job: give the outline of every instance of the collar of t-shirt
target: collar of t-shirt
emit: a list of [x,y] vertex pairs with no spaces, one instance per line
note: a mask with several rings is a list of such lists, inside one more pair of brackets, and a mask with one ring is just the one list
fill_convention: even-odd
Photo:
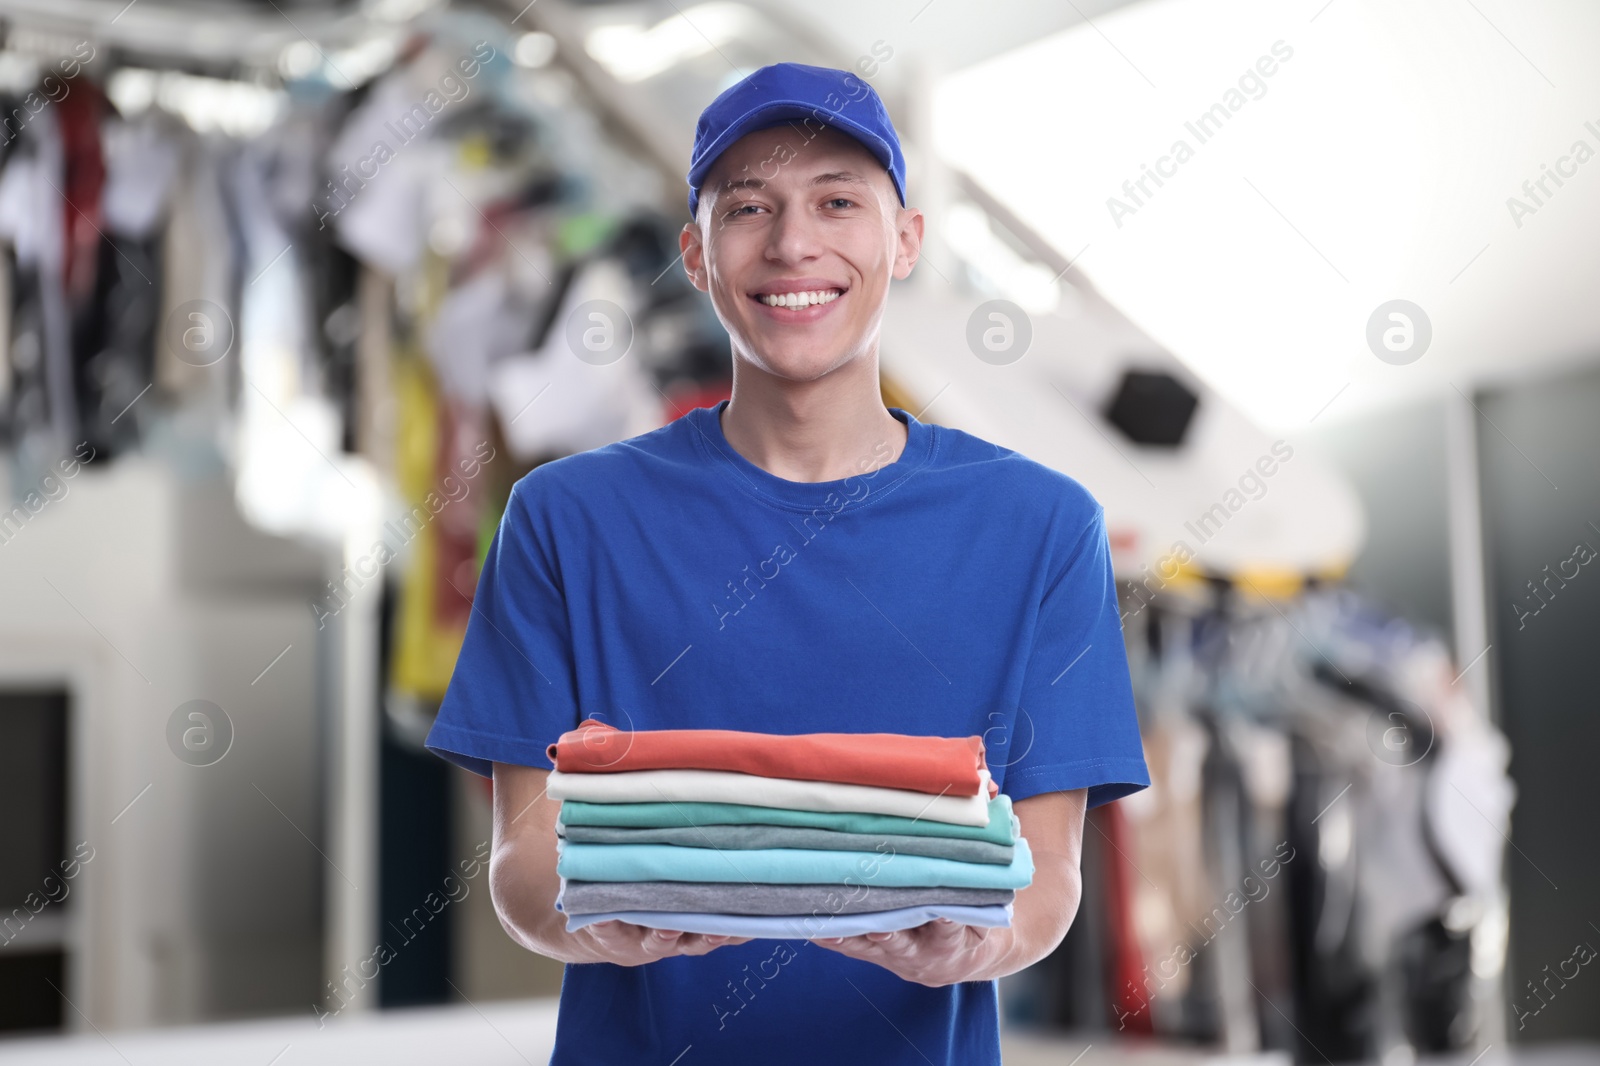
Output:
[[697,408],[683,416],[698,430],[692,435],[703,454],[734,483],[751,496],[779,509],[808,513],[820,508],[836,513],[872,498],[912,475],[933,457],[937,439],[932,426],[922,423],[902,408],[887,408],[893,416],[907,427],[907,439],[895,462],[884,464],[884,459],[893,453],[894,442],[884,438],[851,464],[858,472],[841,479],[818,482],[796,482],[773,475],[739,454],[725,438],[720,417],[730,401],[724,399],[712,407]]

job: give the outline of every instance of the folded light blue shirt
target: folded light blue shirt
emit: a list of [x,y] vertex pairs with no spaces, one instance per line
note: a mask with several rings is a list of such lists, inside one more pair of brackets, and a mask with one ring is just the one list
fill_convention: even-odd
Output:
[[873,932],[890,932],[913,928],[942,917],[966,925],[989,928],[1010,926],[1013,913],[1013,904],[986,905],[927,905],[854,914],[757,916],[680,912],[622,911],[568,916],[566,930],[571,932],[602,921],[617,920],[650,928],[705,934],[755,938],[802,939],[855,936]]
[[570,880],[603,881],[671,881],[865,885],[1020,889],[1030,884],[1034,866],[1026,840],[1018,837],[1012,862],[1006,865],[963,862],[949,859],[896,853],[797,849],[709,849],[660,844],[618,845],[558,841],[558,874]]

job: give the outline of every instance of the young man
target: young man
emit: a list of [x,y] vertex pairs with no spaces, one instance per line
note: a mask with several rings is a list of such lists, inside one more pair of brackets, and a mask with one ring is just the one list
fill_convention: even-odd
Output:
[[[1042,959],[1062,940],[1080,901],[1079,853],[1085,810],[1149,785],[1131,694],[1102,511],[1080,484],[1017,453],[882,404],[878,372],[879,330],[891,279],[908,277],[918,257],[925,218],[905,203],[905,165],[894,129],[875,91],[846,72],[784,63],[759,70],[718,97],[700,117],[689,180],[691,216],[680,237],[687,274],[710,298],[733,343],[733,398],[631,439],[541,465],[516,484],[481,576],[464,647],[428,744],[445,758],[494,779],[493,899],[505,930],[528,949],[566,962],[553,1063],[952,1063],[999,1063],[997,979]],[[1033,884],[1017,894],[1012,928],[984,930],[940,921],[900,933],[827,938],[782,941],[681,934],[612,922],[568,934],[556,909],[556,803],[544,799],[548,745],[587,716],[627,729],[724,728],[776,733],[871,732],[984,737],[993,778],[1010,797],[1037,866]]]

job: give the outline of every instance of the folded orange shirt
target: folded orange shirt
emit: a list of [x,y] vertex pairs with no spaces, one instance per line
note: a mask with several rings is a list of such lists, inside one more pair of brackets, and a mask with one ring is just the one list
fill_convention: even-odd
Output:
[[[559,771],[584,773],[666,769],[688,769],[730,771],[777,778],[873,786],[955,796],[978,795],[981,769],[986,769],[983,740],[978,736],[952,738],[880,733],[847,734],[829,733],[781,735],[718,729],[683,729],[624,731],[590,718],[549,746],[548,755]],[[991,778],[987,787],[991,799],[999,790]]]

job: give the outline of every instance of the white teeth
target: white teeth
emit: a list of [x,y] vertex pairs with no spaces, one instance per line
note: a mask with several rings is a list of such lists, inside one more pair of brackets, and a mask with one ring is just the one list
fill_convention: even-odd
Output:
[[821,290],[814,291],[779,294],[768,294],[758,298],[769,306],[782,306],[790,308],[796,308],[831,302],[843,293],[839,290]]

